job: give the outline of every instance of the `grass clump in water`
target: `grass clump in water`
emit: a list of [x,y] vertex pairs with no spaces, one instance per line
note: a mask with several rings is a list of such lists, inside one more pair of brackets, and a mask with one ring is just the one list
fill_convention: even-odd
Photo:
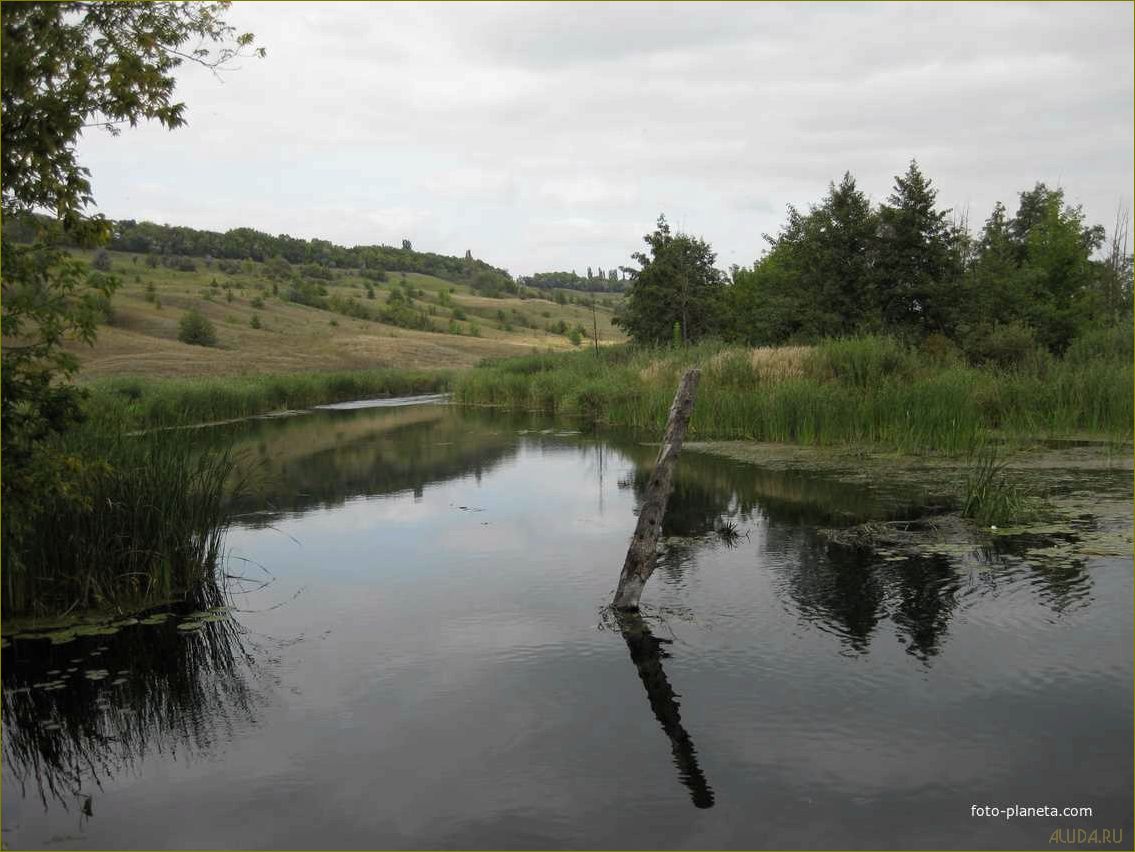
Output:
[[1040,514],[1040,501],[1026,488],[1010,480],[1006,474],[1006,464],[998,461],[996,451],[992,449],[986,449],[977,454],[965,478],[961,514],[984,526],[1001,527],[1023,524],[1036,520]]
[[64,486],[47,488],[35,498],[5,505],[2,531],[4,563],[3,604],[5,615],[50,615],[70,611],[137,608],[189,592],[203,583],[213,581],[228,521],[225,509],[234,467],[229,451],[198,453],[182,438],[162,432],[130,437],[116,422],[104,420],[85,423],[54,442],[48,449],[66,462],[71,474]]

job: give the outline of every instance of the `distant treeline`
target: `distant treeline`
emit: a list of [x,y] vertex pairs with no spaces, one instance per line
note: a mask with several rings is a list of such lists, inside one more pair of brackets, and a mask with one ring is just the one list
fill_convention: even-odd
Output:
[[619,271],[612,269],[605,273],[601,267],[596,275],[592,275],[592,270],[589,266],[586,277],[578,275],[574,270],[570,272],[541,272],[525,277],[518,278],[518,283],[530,287],[540,289],[566,289],[589,292],[623,292],[627,285],[626,281],[620,279]]
[[[423,273],[448,280],[467,282],[485,272],[502,287],[513,286],[509,273],[468,255],[463,258],[413,250],[409,240],[403,240],[401,249],[385,245],[356,246],[349,248],[319,239],[306,240],[283,234],[276,236],[250,228],[234,228],[224,233],[124,219],[110,222],[111,238],[107,247],[111,250],[165,256],[261,261],[282,258],[292,264],[311,264],[329,268]],[[36,225],[34,219],[25,218],[3,224],[10,238],[22,242],[29,242],[35,237]]]
[[634,271],[619,321],[636,342],[691,341],[711,337],[757,345],[809,343],[828,338],[884,334],[940,348],[958,346],[974,361],[1027,357],[1038,348],[1061,355],[1077,337],[1101,326],[1132,321],[1132,257],[1127,248],[1128,217],[1120,211],[1110,237],[1102,226],[1086,222],[1081,208],[1067,204],[1063,190],[1040,183],[1020,193],[1015,214],[998,202],[976,234],[965,219],[938,207],[931,182],[913,161],[884,203],[873,205],[849,173],[806,211],[789,206],[786,222],[775,236],[766,236],[767,250],[751,268],[733,267],[729,276],[714,268],[715,253],[704,240],[671,232],[664,219],[645,239],[650,251],[633,255],[642,268]]

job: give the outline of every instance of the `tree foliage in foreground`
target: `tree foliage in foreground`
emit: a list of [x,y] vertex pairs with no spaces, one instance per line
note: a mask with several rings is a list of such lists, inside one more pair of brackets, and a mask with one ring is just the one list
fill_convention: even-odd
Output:
[[114,290],[117,281],[68,256],[65,245],[92,247],[105,244],[111,234],[106,218],[86,212],[93,202],[89,172],[76,159],[76,142],[85,129],[100,127],[116,135],[122,126],[152,119],[171,129],[185,124],[185,104],[174,100],[174,70],[186,60],[217,69],[238,55],[257,54],[251,33],[239,34],[221,18],[229,3],[131,2],[97,3],[24,2],[0,4],[3,33],[0,66],[0,209],[5,223],[34,222],[32,240],[16,244],[6,226],[0,236],[3,348],[0,387],[0,429],[4,464],[2,494],[5,560],[33,506],[47,494],[66,493],[83,474],[81,460],[43,451],[45,441],[79,420],[78,391],[66,381],[78,367],[75,358],[62,348],[66,340],[93,342],[101,306]]

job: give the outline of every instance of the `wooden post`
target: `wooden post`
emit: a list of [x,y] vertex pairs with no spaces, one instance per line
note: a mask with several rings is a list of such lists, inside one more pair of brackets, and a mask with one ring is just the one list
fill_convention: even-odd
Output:
[[627,611],[638,610],[641,593],[655,566],[657,542],[661,532],[662,521],[671,491],[673,468],[679,454],[693,408],[700,371],[696,369],[688,369],[683,375],[670,409],[666,431],[639,515],[634,535],[628,550],[613,603],[616,609]]

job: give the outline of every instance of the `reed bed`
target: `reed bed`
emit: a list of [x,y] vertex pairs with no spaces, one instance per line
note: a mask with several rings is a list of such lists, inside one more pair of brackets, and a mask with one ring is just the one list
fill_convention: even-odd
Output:
[[94,419],[112,418],[138,429],[211,422],[368,397],[390,397],[448,391],[453,375],[447,371],[374,369],[369,370],[253,375],[188,379],[121,377],[100,380],[89,385],[88,411]]
[[1065,359],[1039,359],[1018,370],[968,365],[957,359],[932,358],[889,337],[865,337],[821,342],[817,346],[752,349],[709,343],[683,349],[613,347],[594,352],[531,356],[488,363],[454,378],[456,402],[573,415],[594,422],[658,433],[662,429],[680,372],[690,366],[701,366],[703,375],[689,433],[692,439],[740,439],[820,445],[858,444],[901,451],[964,455],[994,439],[1027,440],[1089,434],[1124,441],[1131,437],[1133,372],[1129,352],[1096,349],[1082,357],[1071,351]]
[[214,580],[227,527],[226,500],[233,487],[234,463],[230,451],[196,452],[183,437],[163,432],[131,437],[104,421],[76,428],[54,448],[74,469],[65,488],[46,489],[39,498],[17,507],[5,506],[3,603],[5,615],[51,615],[95,609],[127,611],[187,594]]

